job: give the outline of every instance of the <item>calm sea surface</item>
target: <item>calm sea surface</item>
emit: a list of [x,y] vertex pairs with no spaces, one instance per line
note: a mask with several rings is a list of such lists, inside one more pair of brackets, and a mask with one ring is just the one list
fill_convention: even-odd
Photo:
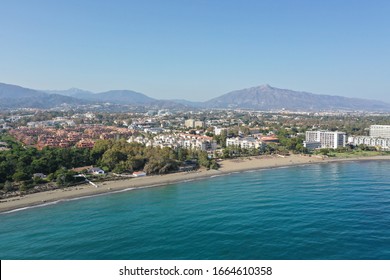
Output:
[[390,259],[390,161],[385,161],[334,163],[265,170],[223,176],[202,180],[71,201],[0,215],[0,259]]

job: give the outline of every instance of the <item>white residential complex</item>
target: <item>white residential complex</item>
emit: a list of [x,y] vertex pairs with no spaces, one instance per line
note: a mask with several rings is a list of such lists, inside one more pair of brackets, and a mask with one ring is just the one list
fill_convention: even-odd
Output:
[[161,147],[161,148],[165,147],[169,147],[175,149],[180,147],[188,149],[196,149],[204,151],[214,151],[217,149],[217,145],[216,141],[211,138],[213,137],[204,136],[189,134],[185,134],[170,134],[166,135],[162,134],[156,136],[151,139],[145,138],[140,136],[136,137],[132,136],[126,141],[130,143],[135,142],[145,144],[146,146]]
[[252,137],[246,137],[244,138],[237,137],[233,138],[230,138],[226,139],[226,146],[233,146],[240,147],[244,149],[257,148],[262,147],[262,142],[259,140]]
[[370,128],[370,136],[373,137],[390,138],[390,125],[371,125]]
[[379,148],[383,150],[390,150],[390,125],[371,125],[370,128],[370,136],[358,136],[350,137],[348,142],[354,145],[361,145],[361,144],[374,147]]
[[354,145],[361,145],[361,144],[374,147],[380,148],[383,150],[390,150],[390,138],[375,137],[367,136],[354,136],[356,137],[351,137],[349,138],[349,142]]
[[336,132],[328,131],[307,131],[306,134],[306,141],[304,141],[304,147],[309,148],[307,149],[322,148],[331,148],[335,149],[339,147],[345,147],[346,143],[346,133],[344,132],[334,131]]

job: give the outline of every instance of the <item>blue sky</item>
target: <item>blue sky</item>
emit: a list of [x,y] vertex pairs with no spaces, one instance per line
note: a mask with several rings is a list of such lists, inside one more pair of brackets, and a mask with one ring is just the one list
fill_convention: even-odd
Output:
[[198,101],[203,101],[230,91],[268,83],[273,86],[316,93],[375,99],[390,102],[390,1],[333,1],[223,0],[193,0],[161,1],[138,0],[86,1],[0,0],[0,82],[14,84],[37,89],[64,89],[75,87],[98,92],[114,89],[132,89],[160,99],[182,98]]

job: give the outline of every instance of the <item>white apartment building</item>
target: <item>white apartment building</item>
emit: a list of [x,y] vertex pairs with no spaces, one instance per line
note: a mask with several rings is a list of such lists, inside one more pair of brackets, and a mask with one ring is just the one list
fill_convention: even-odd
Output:
[[149,140],[148,138],[140,137],[136,137],[132,136],[126,141],[130,143],[135,142],[145,144],[146,146],[161,147],[161,148],[165,147],[169,147],[175,149],[181,147],[188,149],[196,149],[204,151],[215,151],[217,148],[217,142],[210,137],[188,134],[181,134],[165,135],[161,134],[163,135],[158,135]]
[[390,125],[371,125],[369,129],[369,135],[371,136],[357,136],[349,137],[348,142],[353,145],[361,145],[361,144],[369,146],[378,148],[384,150],[390,150]]
[[227,129],[228,128],[223,128],[215,126],[214,127],[214,134],[217,135],[221,135],[222,131],[226,131]]
[[353,137],[350,137],[349,140],[350,143],[357,146],[358,145],[364,144],[365,145],[379,148],[383,150],[390,150],[390,138],[375,137],[367,136],[357,136]]
[[313,147],[317,144],[320,148],[331,148],[335,149],[339,147],[345,147],[346,143],[346,133],[337,131],[333,132],[329,131],[307,131],[306,134],[306,138],[304,142],[304,147],[308,148]]
[[390,125],[371,125],[369,130],[370,132],[370,136],[373,137],[390,138]]
[[182,143],[183,147],[190,149],[198,149],[204,151],[214,151],[217,149],[217,145],[216,141],[211,138],[213,137],[195,135],[191,134],[179,134],[178,136],[180,140],[180,143]]
[[239,146],[244,149],[257,148],[261,147],[262,146],[262,142],[259,140],[252,137],[240,138],[241,137],[237,137],[233,138],[227,138],[226,141],[226,146],[234,146],[238,147]]

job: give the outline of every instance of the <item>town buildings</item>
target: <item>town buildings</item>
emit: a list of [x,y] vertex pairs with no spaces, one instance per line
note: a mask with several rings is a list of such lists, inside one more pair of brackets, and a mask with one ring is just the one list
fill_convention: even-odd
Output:
[[[171,113],[167,110],[160,110],[154,108],[148,111],[109,114],[103,113],[67,113],[49,114],[46,120],[41,111],[33,115],[24,115],[10,118],[9,115],[0,116],[0,127],[8,124],[11,128],[9,133],[28,146],[34,146],[40,149],[47,146],[52,147],[71,147],[90,148],[94,146],[96,141],[100,139],[114,139],[125,138],[132,142],[142,143],[148,146],[195,149],[212,152],[219,148],[238,146],[244,149],[261,148],[268,144],[272,146],[279,145],[279,139],[274,134],[279,133],[281,129],[285,131],[279,136],[283,139],[281,147],[287,142],[299,142],[300,150],[303,136],[306,135],[305,147],[310,150],[318,148],[336,148],[346,146],[346,133],[321,130],[329,127],[339,127],[340,130],[344,130],[343,126],[344,120],[355,121],[356,117],[339,115],[325,120],[312,114],[291,114],[272,112],[251,112],[230,110],[182,111]],[[358,145],[362,144],[384,148],[388,147],[386,139],[390,137],[390,125],[371,125],[370,130],[370,136],[357,136],[348,143]],[[364,134],[365,128],[358,124],[352,127],[348,127],[348,133]],[[376,124],[371,118],[364,123]],[[384,117],[380,117],[378,124],[382,123]],[[310,131],[305,131],[306,127],[310,127]],[[295,145],[285,145],[289,148]],[[298,138],[291,141],[287,139]],[[379,137],[380,139],[368,137]],[[215,140],[207,136],[212,136]]]
[[59,129],[52,127],[21,127],[17,129],[13,129],[9,131],[11,135],[24,144],[30,146],[34,146],[40,149],[47,147],[60,147],[64,148],[69,147],[88,148],[92,148],[96,140],[101,139],[116,139],[122,137],[126,138],[133,134],[133,132],[126,128],[120,128],[112,126],[92,125],[78,125],[80,126],[75,126]]

